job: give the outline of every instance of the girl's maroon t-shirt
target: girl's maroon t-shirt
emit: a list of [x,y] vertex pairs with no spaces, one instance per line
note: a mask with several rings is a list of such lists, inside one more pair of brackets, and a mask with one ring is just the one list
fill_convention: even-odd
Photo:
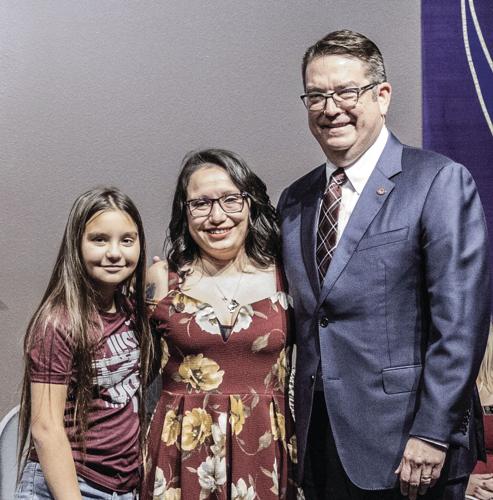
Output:
[[[72,449],[72,453],[78,475],[102,487],[119,493],[131,491],[139,484],[139,437],[138,390],[140,385],[139,368],[140,351],[132,319],[121,312],[115,313],[101,313],[104,330],[95,350],[94,359],[96,375],[94,379],[93,398],[87,418],[88,429],[85,435],[86,453],[82,454],[82,445],[75,441],[72,422],[74,404],[71,398],[72,391],[77,382],[77,371],[73,357],[72,343],[63,326],[54,327],[49,324],[45,332],[37,332],[35,345],[29,353],[31,383],[68,384],[68,398],[65,410],[65,426]],[[33,447],[30,454],[31,459],[38,460]]]

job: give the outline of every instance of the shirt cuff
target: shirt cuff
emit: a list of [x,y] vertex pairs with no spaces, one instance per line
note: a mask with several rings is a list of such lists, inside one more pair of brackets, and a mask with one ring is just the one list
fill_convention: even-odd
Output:
[[427,442],[436,446],[440,448],[445,451],[448,450],[449,446],[449,443],[445,443],[440,441],[427,438],[419,436],[412,436],[423,441]]

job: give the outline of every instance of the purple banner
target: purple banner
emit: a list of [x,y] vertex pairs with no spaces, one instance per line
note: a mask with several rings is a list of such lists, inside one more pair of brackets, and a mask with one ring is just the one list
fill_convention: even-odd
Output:
[[493,0],[422,0],[422,68],[423,90],[423,147],[439,152],[466,166],[472,174],[477,184],[488,222],[492,269],[493,265],[493,61]]

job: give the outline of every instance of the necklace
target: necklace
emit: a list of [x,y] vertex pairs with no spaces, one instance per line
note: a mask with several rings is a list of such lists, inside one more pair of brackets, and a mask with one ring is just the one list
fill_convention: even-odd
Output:
[[216,281],[216,277],[209,273],[204,266],[202,266],[204,270],[206,270],[213,282],[214,285],[218,291],[222,301],[226,303],[226,307],[232,315],[240,305],[239,301],[235,297],[239,289],[239,287],[243,277],[244,272],[240,272],[240,276],[237,282],[233,293],[231,297],[227,297]]
[[215,277],[211,275],[211,277],[215,286],[219,292],[221,298],[226,304],[228,310],[232,315],[236,310],[240,304],[235,297],[239,288],[243,276],[243,272],[241,272],[234,291],[231,297],[227,297],[226,295],[219,286],[217,282]]

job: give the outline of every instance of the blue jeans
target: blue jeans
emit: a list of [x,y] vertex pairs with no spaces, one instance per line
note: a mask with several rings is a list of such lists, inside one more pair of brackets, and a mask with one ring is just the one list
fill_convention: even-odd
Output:
[[[14,497],[15,500],[54,500],[50,492],[39,463],[32,461],[27,461]],[[90,484],[78,475],[79,488],[83,499],[100,500],[134,500],[138,497],[133,492],[123,493],[113,493],[102,490],[97,486],[92,483]]]

